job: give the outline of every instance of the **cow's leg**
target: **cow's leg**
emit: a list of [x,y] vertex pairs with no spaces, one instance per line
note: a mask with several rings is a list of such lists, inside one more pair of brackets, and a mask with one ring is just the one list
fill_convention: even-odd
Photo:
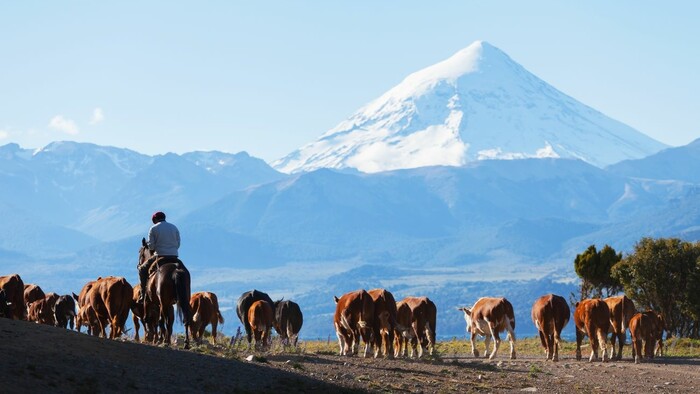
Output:
[[335,326],[336,330],[336,335],[338,339],[339,349],[339,355],[341,356],[345,355],[345,339],[344,334],[341,334],[340,328],[338,324],[336,322]]
[[639,363],[641,361],[642,357],[642,342],[641,338],[635,338],[633,339],[634,353],[634,357],[635,363]]
[[558,357],[560,342],[561,340],[560,335],[560,331],[555,329],[555,331],[553,337],[553,354],[552,361],[556,362],[559,358]]
[[[507,336],[510,346],[510,359],[516,359],[515,340],[515,334],[513,330],[509,321],[507,321],[506,328],[507,332],[508,332]],[[550,340],[550,347],[552,344]]]
[[[619,346],[616,359],[619,361],[622,360],[622,353],[623,347],[626,341],[626,331],[622,331],[618,336]],[[611,345],[614,347],[614,344]]]
[[[490,323],[489,326],[490,331],[492,336],[493,336],[494,342],[493,350],[490,356],[489,357],[491,360],[495,358],[499,349],[501,341],[498,331],[497,327],[493,324]],[[487,337],[488,339],[488,334]]]
[[577,361],[580,361],[582,357],[581,350],[581,346],[584,334],[577,328],[576,329],[576,353],[575,351]]
[[539,331],[538,329],[539,336],[541,343],[546,355],[546,359],[550,359],[549,349],[547,343],[548,336],[546,336],[544,332],[540,329]]
[[476,336],[477,334],[473,332],[471,334],[470,343],[471,341],[472,355],[475,357],[479,357],[479,353],[475,342]]
[[211,321],[212,333],[212,344],[216,344],[217,338],[217,334],[218,320],[215,316],[212,322]]
[[[618,335],[615,331],[613,331],[610,339],[611,345],[610,354],[609,358],[611,359],[615,359],[616,357],[616,350],[615,346]],[[612,328],[612,323],[611,326]]]
[[597,331],[599,344],[598,345],[601,349],[602,357],[602,361],[605,362],[608,360],[607,355],[607,333],[601,329],[597,329],[599,330]]

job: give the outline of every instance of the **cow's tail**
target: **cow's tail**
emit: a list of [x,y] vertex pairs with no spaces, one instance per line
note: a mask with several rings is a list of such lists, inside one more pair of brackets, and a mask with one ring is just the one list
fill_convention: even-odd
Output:
[[361,292],[359,297],[361,306],[360,311],[358,325],[359,328],[363,329],[368,327],[368,323],[366,319],[364,307],[365,298],[368,294],[363,291],[364,292]]
[[219,324],[223,324],[224,323],[224,319],[218,308],[217,308],[216,312]]
[[173,279],[175,286],[175,292],[177,297],[178,315],[181,322],[188,326],[191,322],[192,315],[189,303],[190,297],[190,279],[188,270],[179,269],[174,271],[173,275]]

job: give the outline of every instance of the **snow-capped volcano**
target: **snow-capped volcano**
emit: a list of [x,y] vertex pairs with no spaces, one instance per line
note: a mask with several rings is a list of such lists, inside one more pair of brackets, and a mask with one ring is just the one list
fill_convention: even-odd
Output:
[[624,160],[645,157],[667,147],[661,143],[620,122],[616,121],[562,93],[526,70],[499,49],[483,41],[478,41],[445,60],[410,75],[399,84],[311,143],[272,163],[273,167],[282,172],[292,173],[320,168],[356,168],[364,173],[436,165],[460,166],[472,160],[547,157],[578,158],[600,167]]

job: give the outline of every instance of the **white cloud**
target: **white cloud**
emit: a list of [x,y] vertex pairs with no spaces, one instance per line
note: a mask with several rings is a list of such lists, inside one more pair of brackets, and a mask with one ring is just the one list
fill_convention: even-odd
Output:
[[104,120],[104,113],[102,109],[103,108],[98,107],[93,110],[93,111],[91,119],[89,123],[93,125],[100,123]]
[[10,134],[8,131],[4,130],[0,130],[0,140],[8,138]]
[[74,121],[63,117],[62,115],[57,115],[50,120],[49,125],[50,128],[72,135],[76,135],[79,133],[79,129]]

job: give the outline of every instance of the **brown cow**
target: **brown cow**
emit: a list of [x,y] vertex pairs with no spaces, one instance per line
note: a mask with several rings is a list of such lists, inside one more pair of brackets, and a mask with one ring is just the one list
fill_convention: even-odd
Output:
[[10,308],[13,318],[17,320],[24,320],[26,311],[25,306],[27,305],[23,302],[24,284],[21,278],[18,274],[12,274],[14,275],[0,276],[0,290],[4,290],[7,303]]
[[[110,338],[114,339],[118,338],[122,335],[124,326],[132,303],[133,289],[129,283],[122,277],[111,277],[99,278],[96,281],[90,282],[84,286],[78,298],[81,310],[88,304],[93,310],[102,327],[100,334],[105,337],[104,327],[110,325]],[[87,314],[87,309],[83,315]]]
[[[492,359],[496,356],[501,341],[499,335],[500,332],[507,331],[507,336],[510,343],[510,359],[516,359],[515,344],[515,319],[512,305],[506,298],[495,298],[485,297],[479,299],[471,309],[464,307],[459,309],[463,311],[467,327],[467,331],[471,333],[471,338],[472,354],[476,357],[480,356],[475,344],[476,334],[485,336],[485,355]],[[488,349],[492,337],[494,341],[493,351],[489,357]]]
[[224,319],[220,313],[217,295],[210,292],[199,292],[192,294],[190,301],[190,306],[193,314],[193,318],[190,330],[193,340],[201,343],[204,332],[207,325],[211,324],[212,332],[212,344],[216,344],[217,332],[217,324],[224,324]]
[[42,324],[54,326],[56,322],[54,314],[54,308],[59,296],[55,293],[52,292],[45,295],[45,297],[32,303],[27,306],[28,315],[26,320]]
[[606,338],[610,323],[610,314],[608,306],[603,300],[597,299],[587,299],[576,303],[576,308],[574,312],[574,320],[576,327],[576,359],[581,360],[581,345],[584,336],[588,335],[591,345],[591,354],[588,361],[591,362],[598,359],[598,350],[600,345],[602,348],[603,362],[607,361],[606,346]]
[[377,358],[381,349],[384,356],[390,358],[394,357],[393,343],[394,341],[394,331],[396,324],[397,311],[396,310],[396,302],[392,294],[388,291],[384,289],[374,289],[367,291],[374,303],[373,345],[375,348],[374,357]]
[[[620,296],[610,297],[603,299],[608,306],[610,313],[610,324],[609,333],[611,333],[611,343],[610,360],[621,360],[623,346],[626,340],[626,330],[629,325],[629,321],[636,312],[635,306],[631,299],[630,299],[624,295]],[[619,343],[619,349],[616,355],[615,343],[617,339]]]
[[418,358],[421,358],[425,349],[429,348],[431,356],[434,350],[435,340],[436,315],[437,311],[434,303],[428,297],[407,297],[403,300],[410,309],[410,334],[404,330],[402,334],[407,340],[410,339],[411,345],[411,358],[417,353]]
[[[413,315],[410,307],[405,299],[396,303],[397,313],[397,322],[394,335],[395,339],[395,357],[404,356],[402,357],[407,357],[408,347],[409,342],[415,337],[415,333],[412,327]],[[412,357],[413,355],[413,348],[412,350]]]
[[78,314],[76,316],[76,322],[75,322],[77,331],[80,332],[80,328],[83,326],[87,326],[87,332],[89,335],[106,337],[105,328],[105,322],[101,321],[98,317],[97,313],[91,304],[88,303],[79,308]]
[[[635,314],[630,321],[629,324],[633,347],[633,354],[635,363],[639,363],[643,358],[654,359],[654,349],[659,329],[658,325],[659,323],[658,315],[653,311],[647,311]],[[644,347],[642,350],[642,343],[644,343]]]
[[336,304],[336,310],[334,316],[334,324],[339,342],[340,351],[340,355],[348,355],[357,354],[361,337],[364,342],[365,346],[363,357],[367,357],[373,338],[374,303],[370,295],[364,290],[358,290],[356,291],[347,293],[339,298],[334,296]]
[[[23,297],[24,303],[23,305],[27,305],[33,303],[33,302],[44,298],[45,294],[43,290],[37,285],[33,284],[25,284],[24,287]],[[28,315],[28,310],[26,312]]]
[[554,294],[550,294],[538,298],[533,305],[531,315],[533,321],[538,330],[542,345],[545,351],[547,360],[558,361],[559,346],[561,339],[561,333],[563,329],[569,321],[571,312],[567,302],[563,297]]
[[298,341],[299,333],[303,324],[303,314],[298,304],[290,300],[279,300],[274,303],[275,316],[274,321],[274,326],[281,339],[284,346],[291,345],[296,347]]
[[254,345],[256,349],[266,348],[269,344],[268,341],[273,324],[273,313],[272,306],[266,301],[259,300],[253,303],[248,310],[248,319],[254,338]]

